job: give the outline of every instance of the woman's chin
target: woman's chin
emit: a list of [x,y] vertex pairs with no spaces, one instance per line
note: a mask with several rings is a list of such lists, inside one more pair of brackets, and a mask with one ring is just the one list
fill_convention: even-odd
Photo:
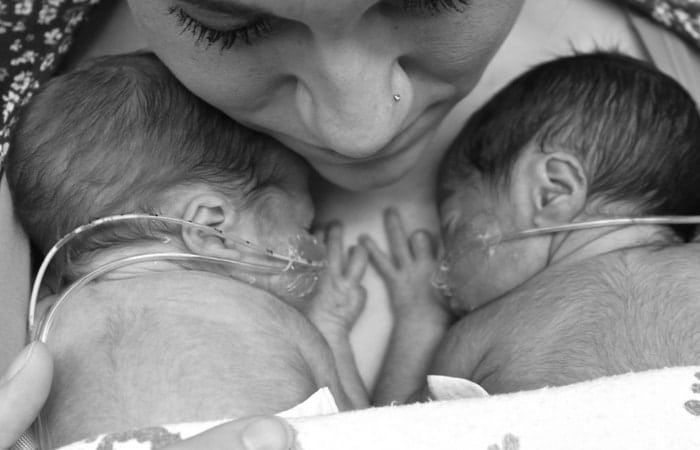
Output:
[[334,185],[352,192],[372,191],[387,187],[397,183],[410,171],[410,167],[405,168],[388,165],[358,164],[357,165],[335,166],[317,167],[316,169],[321,176],[329,182]]

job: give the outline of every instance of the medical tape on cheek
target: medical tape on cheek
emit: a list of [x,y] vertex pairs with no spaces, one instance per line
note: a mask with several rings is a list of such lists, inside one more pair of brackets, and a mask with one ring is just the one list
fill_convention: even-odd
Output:
[[[274,289],[273,294],[281,294],[286,297],[307,295],[313,290],[321,272],[325,269],[325,248],[312,237],[299,236],[290,243],[287,254],[282,254],[235,236],[226,235],[217,229],[175,218],[142,214],[126,214],[101,218],[77,228],[60,239],[47,254],[39,269],[31,292],[28,316],[28,329],[35,334],[38,326],[35,315],[36,305],[41,284],[50,264],[59,251],[64,251],[74,242],[78,242],[91,233],[98,233],[124,222],[168,225],[172,226],[189,227],[222,239],[237,249],[241,255],[240,259],[222,258],[186,253],[148,253],[106,263],[105,266],[114,265],[114,269],[124,267],[131,263],[158,262],[158,260],[213,264],[228,268],[226,272],[237,275],[236,279],[265,288],[271,285]],[[72,285],[79,286],[103,274],[108,267],[99,267]],[[155,242],[169,243],[170,238],[161,234],[152,236]],[[265,283],[259,283],[260,279],[265,279]],[[67,289],[62,297],[71,290]]]
[[[290,242],[289,255],[283,255],[234,236],[227,236],[217,230],[177,219],[143,215],[129,215],[104,218],[78,228],[61,239],[44,260],[32,290],[28,320],[32,339],[49,344],[52,329],[59,320],[65,305],[75,298],[75,293],[93,281],[116,270],[132,266],[156,263],[166,261],[176,263],[188,268],[195,268],[219,266],[224,269],[216,273],[225,273],[233,278],[264,289],[268,288],[280,298],[295,298],[304,297],[314,290],[321,271],[325,269],[325,250],[315,239],[299,236]],[[114,259],[106,262],[78,279],[65,289],[44,317],[38,323],[35,313],[41,281],[53,257],[58,251],[76,241],[77,236],[83,237],[91,231],[98,232],[100,227],[127,221],[165,222],[186,227],[192,227],[211,236],[223,239],[238,250],[241,257],[237,260],[182,252],[151,252]],[[51,444],[51,430],[47,428],[46,412],[42,411],[35,422],[34,429],[43,449],[54,448]],[[169,236],[152,235],[153,240],[168,245],[171,240]]]
[[[452,287],[450,281],[453,276],[455,262],[467,252],[486,251],[486,262],[494,256],[499,246],[506,243],[534,237],[549,235],[559,233],[607,227],[690,225],[700,226],[700,216],[658,216],[636,217],[621,217],[607,218],[566,224],[504,233],[495,217],[485,213],[472,219],[471,229],[465,233],[472,238],[464,239],[464,244],[451,248],[441,260],[440,264],[432,278],[433,285],[437,288],[447,297],[452,296]],[[454,273],[455,279],[463,278],[469,275]],[[696,235],[700,233],[696,229]]]
[[478,215],[471,221],[473,241],[483,250],[487,251],[489,257],[493,256],[495,249],[502,241],[503,234],[500,222],[494,214],[490,213],[483,213]]
[[[503,235],[500,222],[495,214],[488,212],[483,212],[473,217],[467,224],[457,228],[452,234],[455,235],[455,240],[445,252],[436,270],[431,278],[431,283],[445,298],[453,297],[452,280],[457,279],[463,280],[468,277],[475,276],[477,271],[483,268],[495,254],[497,247],[501,244]],[[456,262],[466,260],[471,260],[474,273],[454,273]]]

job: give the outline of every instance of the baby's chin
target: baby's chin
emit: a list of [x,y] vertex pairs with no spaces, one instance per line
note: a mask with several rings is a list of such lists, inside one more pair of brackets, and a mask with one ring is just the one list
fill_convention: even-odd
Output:
[[462,278],[461,282],[457,280],[452,286],[452,296],[450,299],[450,307],[455,314],[459,315],[463,315],[488,304],[506,295],[520,284],[520,280],[513,279],[512,274],[505,270],[500,270],[495,270],[481,272],[471,277],[465,274]]
[[494,300],[497,296],[492,293],[488,293],[487,290],[471,287],[463,287],[454,289],[452,297],[449,300],[449,307],[452,312],[458,316],[463,316]]

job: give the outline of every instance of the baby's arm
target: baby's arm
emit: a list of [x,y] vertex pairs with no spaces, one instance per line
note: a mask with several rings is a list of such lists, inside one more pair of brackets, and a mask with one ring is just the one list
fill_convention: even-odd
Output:
[[360,283],[368,263],[368,257],[365,249],[361,247],[352,247],[347,258],[344,253],[341,227],[337,224],[329,227],[326,237],[328,249],[328,265],[327,272],[321,281],[317,292],[306,309],[306,314],[310,321],[317,327],[328,343],[333,353],[342,386],[355,408],[364,408],[369,406],[369,397],[358,370],[348,335],[364,307],[366,296],[366,292]]
[[452,316],[441,302],[440,296],[432,285],[430,279],[436,267],[436,252],[432,236],[426,231],[416,231],[408,238],[398,213],[394,210],[388,210],[385,216],[385,224],[391,255],[384,254],[370,237],[363,237],[362,242],[369,252],[371,261],[385,281],[389,293],[394,320],[394,324],[387,352],[374,395],[374,403],[378,405],[390,404],[395,401],[405,402],[423,386],[434,353],[452,320]]

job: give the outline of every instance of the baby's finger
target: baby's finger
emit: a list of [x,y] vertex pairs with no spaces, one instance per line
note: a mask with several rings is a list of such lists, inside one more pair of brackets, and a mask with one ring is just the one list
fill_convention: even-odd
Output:
[[361,245],[366,249],[373,264],[382,277],[389,278],[394,276],[396,269],[394,263],[390,257],[380,249],[374,240],[368,236],[361,236],[360,241]]
[[389,208],[385,213],[385,225],[390,251],[393,257],[395,258],[397,265],[401,266],[405,263],[409,262],[412,258],[411,251],[408,242],[408,238],[401,219],[395,208]]
[[356,312],[355,321],[360,314],[364,309],[366,303],[367,295],[366,289],[362,285],[357,285],[351,290],[350,294],[350,300],[353,304]]
[[411,251],[416,259],[435,259],[435,248],[431,234],[425,230],[418,230],[411,235],[410,239]]
[[326,231],[326,242],[328,254],[328,266],[331,273],[335,275],[342,275],[344,266],[343,241],[343,231],[342,226],[338,223],[334,223],[329,225]]
[[366,270],[369,260],[369,256],[366,249],[361,246],[353,246],[349,252],[349,258],[346,267],[345,275],[350,281],[359,282],[362,278]]

